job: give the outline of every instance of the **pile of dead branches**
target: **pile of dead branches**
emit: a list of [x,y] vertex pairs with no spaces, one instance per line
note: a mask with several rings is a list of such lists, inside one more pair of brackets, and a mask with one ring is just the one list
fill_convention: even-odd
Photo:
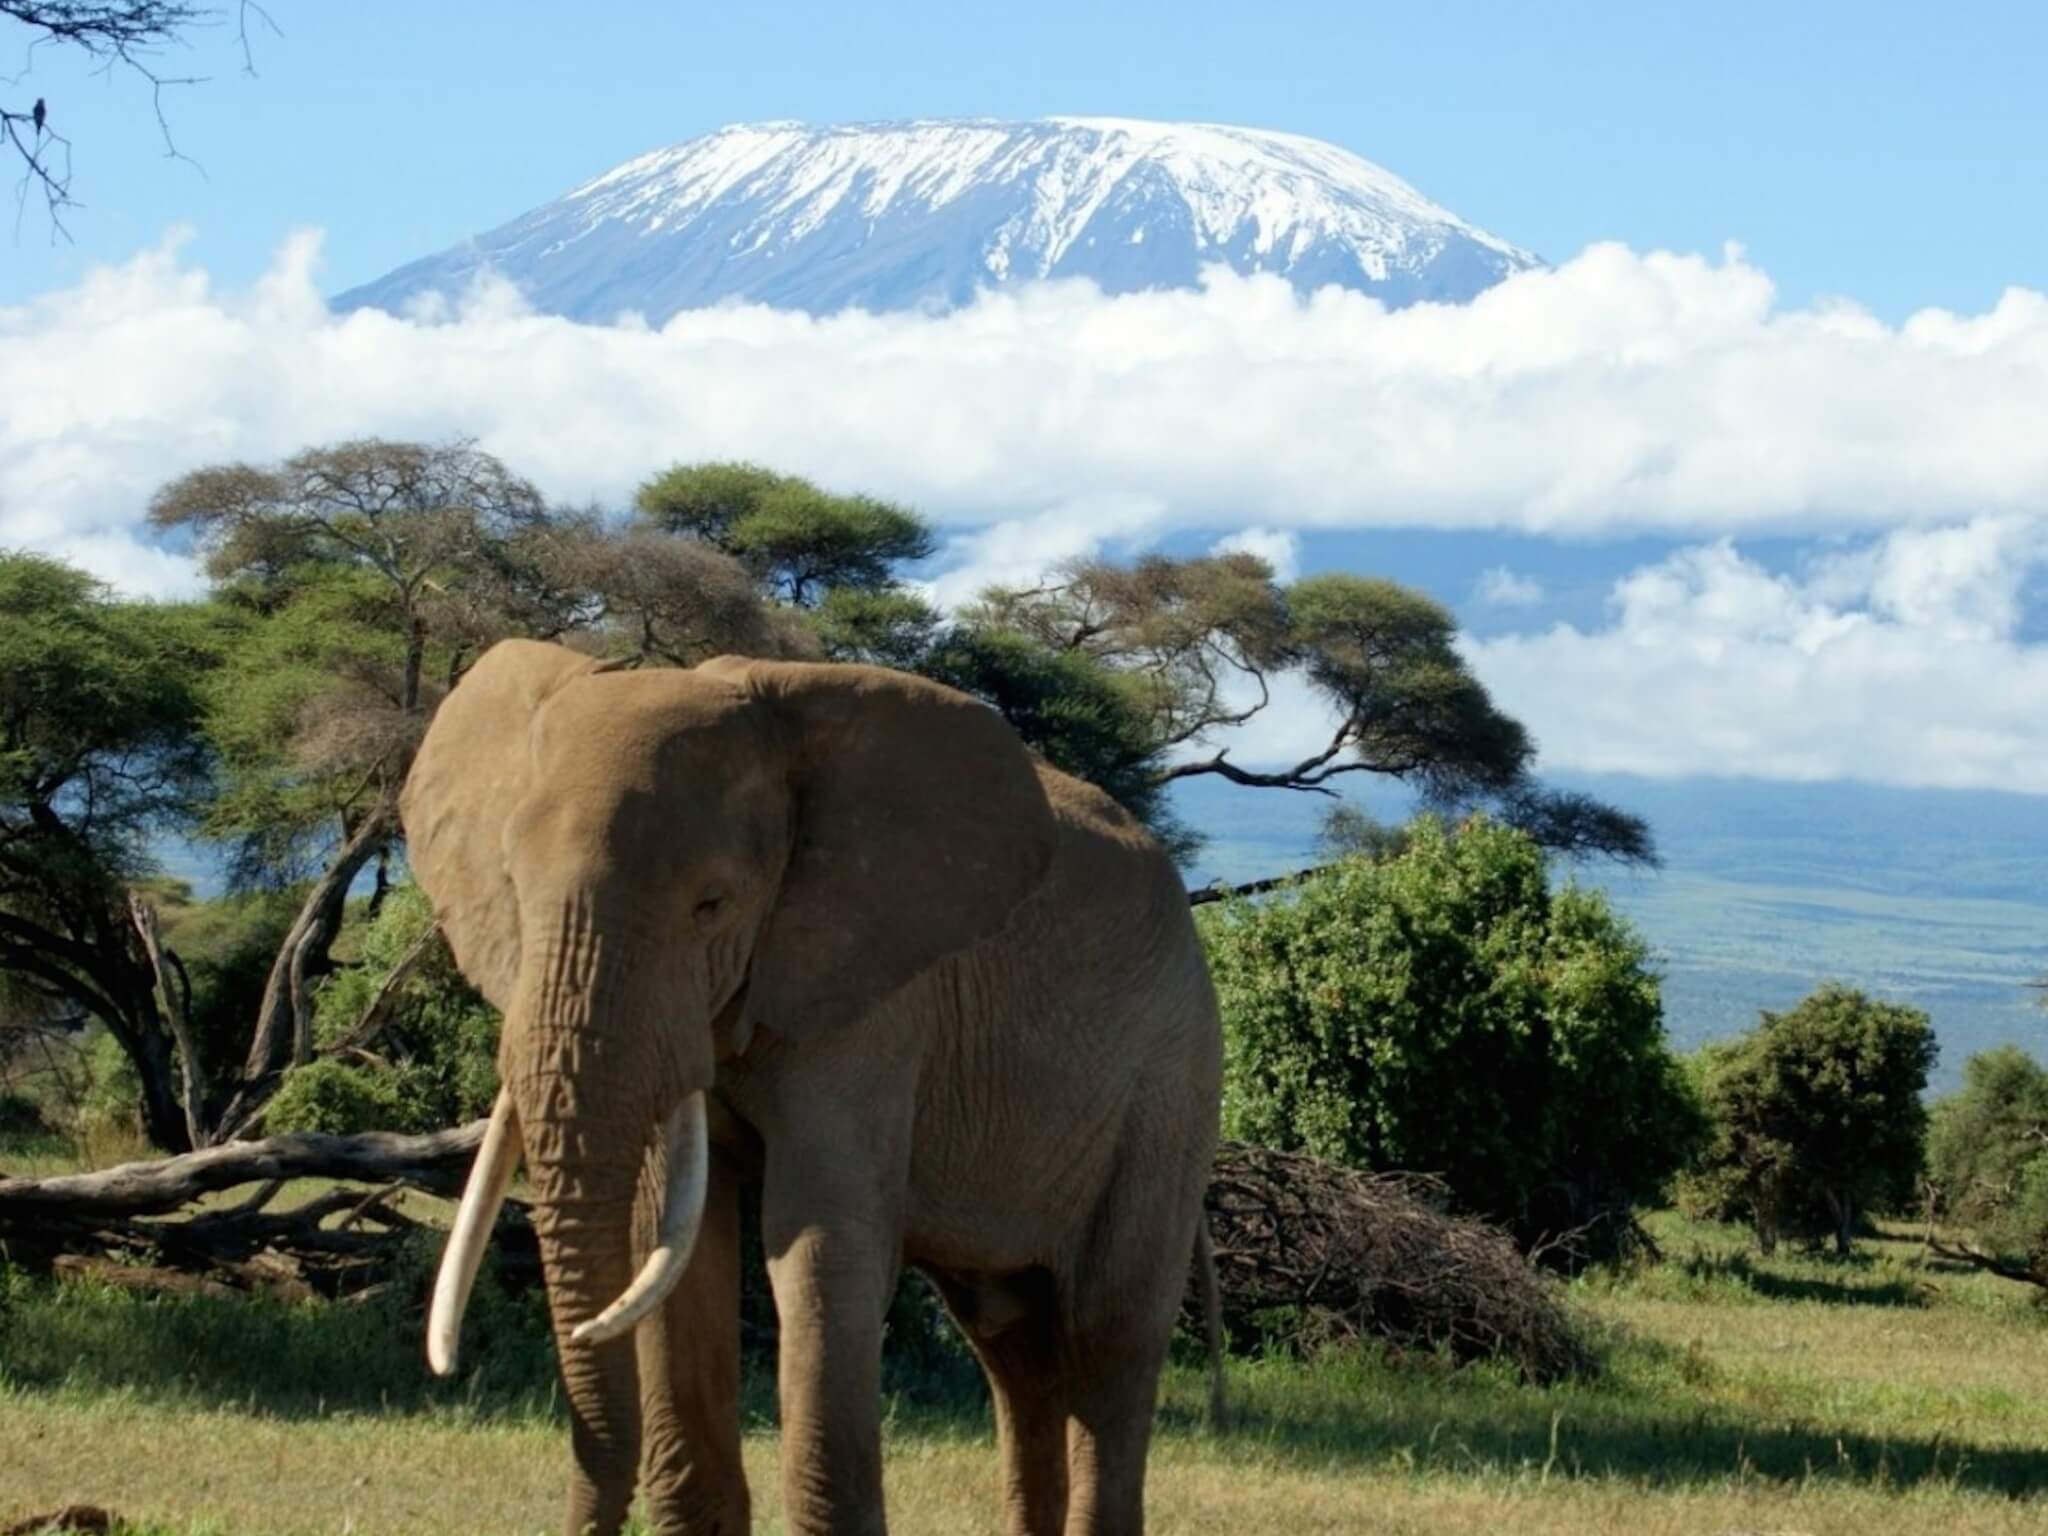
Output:
[[[1506,1235],[1478,1221],[1449,1214],[1442,1182],[1421,1175],[1365,1173],[1306,1156],[1228,1142],[1221,1147],[1206,1201],[1226,1328],[1236,1348],[1265,1344],[1305,1350],[1340,1341],[1367,1339],[1457,1360],[1507,1359],[1529,1378],[1543,1382],[1591,1370],[1594,1359],[1554,1280],[1524,1257]],[[1186,1322],[1200,1329],[1199,1302],[1191,1293]]]

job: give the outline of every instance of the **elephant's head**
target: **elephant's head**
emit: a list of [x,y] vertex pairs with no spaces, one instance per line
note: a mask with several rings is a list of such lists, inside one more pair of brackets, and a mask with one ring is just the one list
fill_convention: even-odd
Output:
[[[845,1025],[939,959],[996,931],[1044,875],[1053,843],[1052,817],[1027,751],[995,712],[940,686],[881,669],[720,659],[692,670],[617,671],[555,645],[509,640],[488,651],[441,706],[418,753],[401,805],[410,858],[464,974],[503,1012],[502,1092],[445,1255],[428,1334],[434,1368],[452,1370],[461,1309],[522,1144],[535,1195],[535,1216],[583,1474],[603,1480],[622,1463],[629,1492],[639,1400],[629,1331],[683,1274],[705,1194],[704,1098],[721,1056],[745,1051],[759,1030],[790,1040]],[[636,1276],[632,1262],[632,1209],[648,1170],[666,1166],[660,1235]]]

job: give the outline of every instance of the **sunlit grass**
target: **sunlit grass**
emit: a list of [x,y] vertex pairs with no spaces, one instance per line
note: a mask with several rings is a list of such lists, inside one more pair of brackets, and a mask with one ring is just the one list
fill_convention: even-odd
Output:
[[[2048,1530],[2048,1318],[2018,1286],[1922,1263],[1904,1235],[1873,1243],[1849,1263],[1789,1253],[1768,1262],[1745,1253],[1740,1234],[1659,1217],[1665,1264],[1573,1288],[1603,1336],[1608,1365],[1598,1380],[1536,1389],[1498,1372],[1358,1355],[1234,1363],[1235,1426],[1219,1437],[1202,1424],[1200,1370],[1177,1365],[1167,1381],[1149,1487],[1153,1529],[1254,1532],[1774,1532],[1997,1533]],[[567,1452],[544,1347],[536,1345],[529,1303],[486,1295],[473,1334],[475,1375],[451,1385],[429,1383],[417,1360],[417,1322],[402,1305],[288,1307],[186,1298],[150,1301],[88,1285],[57,1288],[13,1282],[0,1305],[0,1516],[86,1500],[150,1522],[145,1536],[275,1536],[303,1532],[483,1533],[552,1530]],[[994,1458],[986,1408],[965,1374],[899,1375],[886,1438],[893,1531],[939,1533],[995,1531]],[[748,1452],[760,1531],[778,1530],[772,1393],[758,1373],[748,1386]]]

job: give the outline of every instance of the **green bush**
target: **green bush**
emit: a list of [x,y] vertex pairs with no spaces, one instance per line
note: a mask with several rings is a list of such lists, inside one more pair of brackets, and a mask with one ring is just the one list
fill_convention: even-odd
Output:
[[1975,1246],[2002,1264],[2048,1276],[2048,1070],[2019,1047],[2009,1045],[1972,1056],[1964,1065],[1964,1088],[1933,1106],[1928,1144],[1928,1181],[1940,1219],[1965,1231]]
[[[442,939],[431,933],[433,918],[424,893],[409,883],[392,888],[374,918],[354,922],[336,949],[347,962],[322,984],[316,996],[315,1037],[323,1045],[341,1039],[358,1025],[396,969],[411,962],[406,974],[385,1002],[386,1020],[373,1045],[380,1063],[371,1069],[399,1099],[403,1123],[421,1129],[459,1124],[488,1113],[498,1087],[495,1058],[499,1015],[466,983]],[[426,948],[414,954],[423,938]]]
[[87,1073],[78,1112],[80,1123],[77,1129],[87,1134],[113,1132],[125,1135],[140,1135],[141,1081],[129,1056],[109,1031],[95,1027],[80,1054]]
[[318,1061],[290,1070],[265,1111],[264,1122],[268,1133],[301,1132],[348,1134],[373,1130],[416,1130],[422,1128],[410,1116],[392,1074],[332,1059]]
[[1736,1040],[1716,1043],[1699,1053],[1693,1064],[1694,1079],[1713,1126],[1712,1139],[1680,1188],[1680,1205],[1691,1216],[1751,1223],[1764,1252],[1772,1252],[1781,1234],[1817,1240],[1832,1234],[1838,1252],[1848,1253],[1859,1225],[1871,1211],[1911,1205],[1921,1172],[1928,1115],[1921,1099],[1938,1046],[1925,1012],[1879,1001],[1853,989],[1829,982],[1786,1013],[1763,1012],[1757,1028]]
[[1236,901],[1208,910],[1202,924],[1226,1028],[1226,1135],[1370,1169],[1441,1174],[1460,1209],[1504,1225],[1527,1248],[1577,1232],[1566,1252],[1603,1257],[1632,1232],[1631,1208],[1655,1200],[1706,1134],[1696,1102],[1664,1038],[1659,990],[1642,941],[1594,891],[1549,887],[1544,853],[1524,834],[1478,817],[1455,829],[1425,817],[1390,856],[1353,859],[1264,902]]

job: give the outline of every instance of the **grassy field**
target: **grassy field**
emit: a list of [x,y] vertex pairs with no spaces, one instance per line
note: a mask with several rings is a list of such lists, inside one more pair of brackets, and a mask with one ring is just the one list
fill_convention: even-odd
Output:
[[[1235,1427],[1219,1436],[1202,1425],[1200,1371],[1177,1366],[1166,1386],[1150,1483],[1156,1531],[1655,1533],[2037,1533],[2048,1529],[2048,1317],[2016,1286],[1923,1263],[1906,1234],[1871,1243],[1854,1260],[1745,1256],[1739,1234],[1658,1218],[1667,1262],[1625,1277],[1580,1283],[1575,1298],[1604,1337],[1608,1366],[1599,1381],[1536,1389],[1495,1373],[1360,1355],[1234,1365]],[[55,1289],[14,1279],[0,1294],[0,1521],[71,1501],[103,1504],[150,1536],[551,1531],[567,1445],[522,1304],[486,1294],[471,1340],[477,1373],[447,1387],[424,1380],[414,1322],[396,1306],[286,1308],[189,1298],[153,1302],[84,1285]],[[994,1460],[986,1411],[968,1368],[943,1360],[898,1374],[887,1440],[892,1529],[901,1533],[992,1532]],[[776,1531],[772,1393],[756,1380],[746,1405],[759,1530]]]

